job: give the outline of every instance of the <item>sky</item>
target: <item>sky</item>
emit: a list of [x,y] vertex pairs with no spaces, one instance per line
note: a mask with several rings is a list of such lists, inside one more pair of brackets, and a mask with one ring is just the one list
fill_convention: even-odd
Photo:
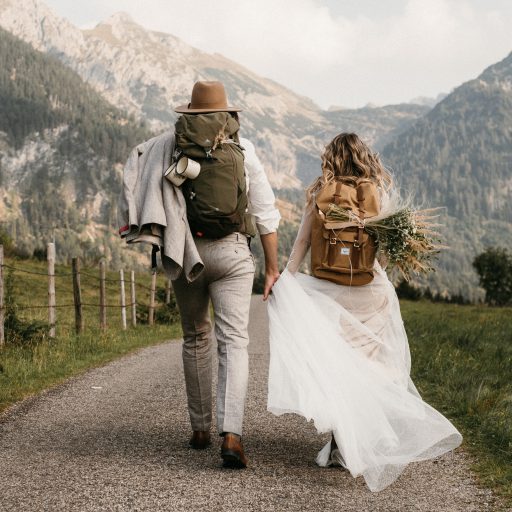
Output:
[[440,93],[448,93],[460,84],[477,76],[488,66],[505,58],[512,50],[512,0],[178,0],[43,0],[57,13],[81,28],[90,28],[116,12],[123,11],[144,27],[169,33],[208,53],[219,53],[261,75],[274,80],[301,94],[312,98],[320,107],[327,108],[332,105],[355,108],[369,104],[382,105],[406,102],[418,97],[435,97]]

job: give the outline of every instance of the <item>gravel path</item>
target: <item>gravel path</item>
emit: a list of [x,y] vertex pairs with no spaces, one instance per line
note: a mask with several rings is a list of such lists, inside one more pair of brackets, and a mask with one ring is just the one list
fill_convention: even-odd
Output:
[[361,479],[354,480],[349,474],[338,469],[320,469],[312,462],[326,438],[317,436],[312,425],[295,416],[275,417],[266,412],[266,386],[268,359],[268,339],[266,310],[260,298],[256,297],[253,303],[251,322],[251,375],[247,406],[244,442],[250,465],[245,471],[223,469],[220,464],[218,440],[208,451],[194,452],[187,447],[189,428],[182,373],[180,344],[176,341],[143,350],[86,374],[35,398],[24,401],[0,417],[0,511],[7,511],[236,511],[426,511],[469,512],[495,509],[491,492],[477,488],[468,468],[468,457],[461,450],[437,460],[410,466],[396,483],[380,493],[370,493]]

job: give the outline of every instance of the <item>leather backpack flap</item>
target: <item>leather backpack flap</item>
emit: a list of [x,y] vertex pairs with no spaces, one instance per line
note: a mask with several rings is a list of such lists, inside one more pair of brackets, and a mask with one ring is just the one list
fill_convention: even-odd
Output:
[[335,203],[342,208],[352,211],[357,214],[360,209],[359,207],[358,190],[363,202],[364,216],[366,218],[378,215],[380,211],[380,200],[376,185],[371,180],[365,179],[349,179],[343,178],[326,184],[317,194],[316,199],[316,204],[319,210],[325,213],[331,203]]
[[344,273],[361,272],[371,272],[373,269],[373,259],[369,261],[372,251],[368,251],[374,245],[369,234],[355,227],[350,227],[338,230],[323,230],[324,246],[324,256],[322,262],[322,267]]
[[357,211],[357,189],[348,182],[341,180],[333,181],[325,185],[318,193],[316,199],[316,203],[319,210],[325,213],[332,202],[343,208],[349,210]]

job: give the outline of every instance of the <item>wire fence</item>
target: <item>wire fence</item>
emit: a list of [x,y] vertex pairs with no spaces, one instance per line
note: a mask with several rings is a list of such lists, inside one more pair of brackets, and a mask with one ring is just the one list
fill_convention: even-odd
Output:
[[[154,326],[157,303],[157,273],[152,271],[149,285],[137,282],[134,270],[125,273],[124,269],[120,270],[117,278],[107,277],[105,261],[100,261],[97,275],[81,269],[79,258],[72,258],[72,268],[70,272],[55,271],[55,245],[51,242],[47,247],[47,271],[33,270],[4,262],[4,248],[0,244],[0,346],[5,344],[6,334],[6,320],[9,310],[41,312],[47,309],[48,334],[50,338],[56,337],[57,311],[73,310],[75,332],[80,335],[85,329],[84,308],[97,309],[99,327],[103,330],[107,328],[107,310],[119,310],[121,319],[121,329],[126,330],[129,324],[135,328],[140,309],[147,310],[147,323]],[[30,293],[28,303],[13,303],[12,290],[7,290],[7,275],[15,273],[46,278],[46,282],[36,281],[30,282]],[[165,283],[165,293],[162,302],[170,306],[172,293],[171,281],[167,279]],[[95,302],[90,300],[91,288],[99,295],[99,301]],[[144,302],[139,301],[141,291],[150,299]],[[47,301],[36,301],[43,293],[47,293]],[[88,291],[86,299],[83,294],[84,288]],[[115,293],[117,297],[115,303],[111,300]]]

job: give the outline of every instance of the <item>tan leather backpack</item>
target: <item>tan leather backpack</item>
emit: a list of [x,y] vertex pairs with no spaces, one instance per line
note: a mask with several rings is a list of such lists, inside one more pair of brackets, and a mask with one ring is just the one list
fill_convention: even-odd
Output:
[[[379,194],[375,184],[371,180],[342,177],[327,184],[315,195],[316,211],[312,229],[311,244],[311,266],[312,272],[315,277],[328,280],[338,284],[350,286],[359,286],[367,284],[373,280],[374,274],[373,268],[377,249],[377,244],[370,234],[365,231],[362,219],[378,215],[380,208]],[[355,217],[354,221],[342,222],[334,222],[326,220],[326,214],[328,207],[331,202],[354,213]]]

